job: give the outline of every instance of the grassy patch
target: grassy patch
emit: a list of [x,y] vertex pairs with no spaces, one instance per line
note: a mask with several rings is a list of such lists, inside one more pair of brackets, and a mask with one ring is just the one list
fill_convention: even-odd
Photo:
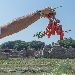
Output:
[[[71,74],[73,72],[75,75],[74,70],[75,72],[75,59],[56,59],[42,58],[38,59],[30,58],[23,59],[25,60],[18,59],[14,58],[16,59],[1,60],[0,61],[0,75],[51,75],[51,73],[55,75],[61,75],[65,73],[66,74]],[[21,70],[29,70],[27,69],[32,70],[33,70],[37,73],[32,72],[18,73],[10,73],[9,70],[16,70],[14,69]],[[6,72],[4,73],[3,71],[7,71],[7,74]]]

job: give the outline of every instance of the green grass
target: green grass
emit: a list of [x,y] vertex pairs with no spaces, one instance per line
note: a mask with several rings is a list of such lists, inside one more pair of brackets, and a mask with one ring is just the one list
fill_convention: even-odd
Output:
[[[71,73],[74,71],[75,71],[75,59],[55,59],[43,58],[37,59],[31,58],[27,58],[23,60],[19,59],[14,59],[0,60],[0,70],[5,70],[9,72],[7,73],[0,72],[0,75],[49,75],[50,74],[51,75],[51,73],[54,73],[54,75],[61,75],[65,73],[65,74],[72,75]],[[37,72],[35,73],[27,73],[29,72],[23,73],[15,73],[17,74],[13,73],[12,74],[8,71],[11,70],[16,70],[14,69],[24,70],[25,69],[29,69],[34,70]],[[49,74],[44,74],[47,73]],[[75,75],[75,73],[73,74]]]

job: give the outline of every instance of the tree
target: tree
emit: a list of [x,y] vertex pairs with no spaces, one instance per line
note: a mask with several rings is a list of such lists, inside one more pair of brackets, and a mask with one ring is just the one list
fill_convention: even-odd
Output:
[[66,47],[64,48],[68,48],[70,46],[73,48],[75,48],[75,39],[74,41],[71,37],[69,38],[64,38],[64,40],[60,41],[62,40],[58,40],[57,43],[58,44],[61,46]]
[[54,46],[54,44],[56,43],[52,42],[52,46]]
[[40,41],[31,41],[30,44],[30,48],[36,48],[34,49],[38,50],[44,47],[45,45],[45,43]]
[[17,41],[9,41],[2,44],[0,46],[1,49],[4,49],[8,47],[8,49],[12,49],[20,51],[21,50],[24,48],[27,50],[29,48],[36,48],[34,49],[38,50],[44,47],[45,45],[45,43],[40,41],[35,41],[27,42],[19,40],[15,40]]

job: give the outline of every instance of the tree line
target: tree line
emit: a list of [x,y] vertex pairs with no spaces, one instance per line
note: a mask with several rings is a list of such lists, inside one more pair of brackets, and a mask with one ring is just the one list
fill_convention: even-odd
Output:
[[36,48],[34,49],[39,50],[45,47],[44,46],[48,47],[46,48],[51,48],[53,44],[54,45],[59,45],[64,47],[67,48],[70,46],[73,48],[75,48],[75,40],[70,37],[71,38],[64,38],[64,40],[60,41],[62,40],[58,40],[57,43],[52,42],[52,44],[50,44],[46,45],[45,42],[38,41],[34,40],[30,42],[27,42],[19,40],[11,41],[5,42],[0,45],[0,49],[5,49],[5,48],[17,50],[19,51],[23,49],[24,47],[26,50],[30,48]]

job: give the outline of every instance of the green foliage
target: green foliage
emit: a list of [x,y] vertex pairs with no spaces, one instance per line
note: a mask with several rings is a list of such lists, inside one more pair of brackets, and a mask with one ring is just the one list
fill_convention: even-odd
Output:
[[0,49],[6,49],[4,48],[14,49],[19,51],[23,49],[24,47],[26,50],[30,48],[35,48],[37,50],[42,49],[45,45],[47,48],[51,48],[52,46],[53,45],[59,45],[64,47],[67,48],[70,46],[73,48],[75,48],[75,40],[70,37],[71,38],[64,38],[64,40],[60,41],[62,40],[58,40],[57,43],[52,42],[52,45],[51,44],[47,45],[46,46],[44,42],[34,40],[30,42],[20,41],[22,40],[10,41],[6,42],[0,45]]
[[44,47],[45,45],[45,43],[40,41],[35,41],[27,42],[19,40],[15,40],[17,41],[9,41],[2,44],[0,46],[1,49],[5,49],[5,48],[18,50],[19,51],[23,49],[24,47],[27,51],[28,48],[36,48],[34,49],[38,50]]
[[[23,60],[18,58],[19,59],[15,58],[16,59],[11,58],[13,59],[1,60],[0,61],[0,70],[1,72],[3,69],[2,75],[73,75],[71,74],[75,75],[75,73],[72,72],[75,71],[75,69],[72,68],[75,67],[75,65],[73,64],[75,61],[74,59],[53,59],[41,58],[39,59],[27,58]],[[33,70],[37,73],[30,72],[20,73],[12,73],[12,74],[8,71],[13,70],[17,70],[15,69],[20,70]],[[4,71],[7,71],[7,73],[4,73]],[[0,71],[0,75],[1,75],[1,73]]]
[[30,48],[35,48],[37,50],[43,48],[45,45],[45,43],[40,41],[32,41],[30,44]]
[[69,38],[64,38],[64,40],[60,41],[62,40],[58,40],[57,42],[59,45],[64,47],[67,48],[70,46],[73,48],[75,48],[75,39],[74,41],[71,37]]
[[67,59],[63,61],[59,64],[58,68],[58,72],[61,71],[59,72],[67,73],[71,73],[73,69],[74,69],[69,60],[70,59]]
[[59,62],[56,68],[52,70],[54,71],[51,72],[51,75],[59,75],[72,73],[74,69],[70,59],[66,59],[64,60],[63,58],[63,60]]

